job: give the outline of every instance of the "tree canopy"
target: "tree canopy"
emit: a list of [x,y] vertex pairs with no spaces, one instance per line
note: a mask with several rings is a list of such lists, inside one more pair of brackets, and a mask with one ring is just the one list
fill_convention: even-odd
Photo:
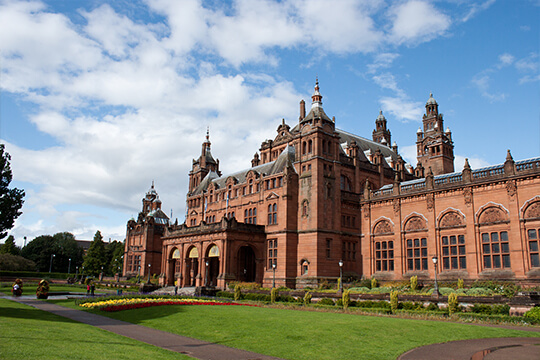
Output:
[[4,151],[5,145],[0,143],[0,240],[7,236],[7,231],[13,227],[15,220],[23,213],[19,210],[23,207],[25,193],[23,190],[15,188],[10,189],[9,186],[13,177],[10,165],[11,156],[6,152]]
[[20,255],[20,248],[16,246],[14,238],[11,234],[1,246],[0,244],[0,254]]
[[[70,272],[74,274],[76,266],[81,266],[83,262],[83,250],[77,243],[73,234],[66,232],[61,232],[53,236],[47,235],[38,236],[27,244],[21,251],[22,256],[35,262],[39,271],[45,272],[49,270],[52,263],[52,272],[61,272],[65,273]],[[71,265],[69,260],[71,258]]]
[[98,229],[84,259],[83,265],[85,269],[85,273],[92,276],[96,276],[100,273],[102,268],[105,270],[108,264],[107,259],[105,248],[105,244],[102,239],[103,239],[100,231]]

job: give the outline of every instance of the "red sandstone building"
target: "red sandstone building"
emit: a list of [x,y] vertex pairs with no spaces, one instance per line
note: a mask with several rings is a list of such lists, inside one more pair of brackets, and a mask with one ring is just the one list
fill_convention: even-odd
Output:
[[322,97],[316,84],[311,107],[307,115],[304,101],[300,101],[300,117],[293,128],[282,121],[273,140],[265,140],[252,160],[250,168],[226,175],[221,174],[218,161],[212,155],[208,133],[199,158],[194,160],[189,176],[186,221],[182,224],[172,224],[161,210],[161,202],[153,186],[143,200],[143,208],[137,220],[129,220],[127,228],[124,275],[160,274],[162,284],[173,284],[177,278],[183,286],[216,286],[222,288],[230,281],[257,282],[269,287],[273,282],[293,288],[314,285],[325,279],[336,279],[340,273],[340,259],[344,276],[400,280],[415,275],[425,279],[433,278],[435,273],[432,257],[437,257],[439,277],[447,279],[478,279],[487,278],[524,280],[540,278],[539,238],[540,232],[540,158],[514,162],[509,151],[504,164],[473,170],[466,164],[460,172],[454,172],[453,144],[450,129],[443,130],[443,117],[432,94],[427,102],[422,128],[417,131],[417,165],[414,169],[400,157],[396,143],[391,145],[391,135],[382,111],[377,118],[371,140],[336,129],[336,119],[328,117],[322,107]]

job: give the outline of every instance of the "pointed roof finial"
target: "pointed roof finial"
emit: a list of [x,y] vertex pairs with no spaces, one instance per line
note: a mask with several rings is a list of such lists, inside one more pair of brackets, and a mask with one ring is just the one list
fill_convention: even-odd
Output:
[[207,126],[206,140],[208,143],[209,139],[209,126]]
[[510,149],[507,149],[507,152],[506,161],[513,161],[513,158],[511,154]]
[[465,160],[464,169],[469,170],[471,169],[468,159],[469,158],[465,158]]
[[316,77],[316,83],[314,88],[314,92],[312,96],[312,108],[315,107],[322,107],[322,96],[319,91],[319,86],[318,77]]

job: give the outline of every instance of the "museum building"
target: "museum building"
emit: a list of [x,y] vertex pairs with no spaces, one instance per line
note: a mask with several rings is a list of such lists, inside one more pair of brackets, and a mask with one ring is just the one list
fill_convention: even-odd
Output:
[[251,167],[232,174],[222,175],[218,161],[212,156],[208,131],[198,159],[194,159],[189,176],[186,218],[183,224],[173,223],[161,209],[161,201],[153,185],[144,198],[139,218],[128,220],[124,261],[124,276],[159,274],[161,284],[172,285],[177,279],[182,286],[216,286],[223,289],[229,281],[257,282],[264,286],[281,285],[293,288],[313,286],[325,280],[335,281],[341,272],[345,278],[375,277],[381,280],[403,280],[415,275],[422,279],[434,279],[436,268],[440,279],[506,279],[528,281],[540,280],[540,158],[514,161],[509,150],[503,164],[472,170],[467,160],[462,171],[454,172],[454,147],[450,130],[444,130],[444,120],[431,93],[426,105],[421,128],[416,132],[417,162],[415,169],[401,158],[381,111],[376,119],[371,140],[337,129],[335,119],[324,112],[317,81],[308,113],[304,100],[300,102],[299,121],[291,128],[283,119],[274,139],[264,141],[251,161]]

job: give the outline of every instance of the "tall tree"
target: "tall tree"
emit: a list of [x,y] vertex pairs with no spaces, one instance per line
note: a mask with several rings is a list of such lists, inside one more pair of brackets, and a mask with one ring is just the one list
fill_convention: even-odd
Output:
[[6,240],[4,244],[0,246],[0,254],[5,254],[20,255],[20,248],[16,246],[14,238],[11,234]]
[[[62,232],[54,235],[53,238],[54,238],[57,251],[53,266],[58,272],[69,272],[74,274],[76,266],[81,266],[83,262],[83,249],[77,243],[74,235],[68,232]],[[71,262],[68,260],[71,259]]]
[[24,202],[23,198],[25,195],[24,191],[16,188],[10,189],[9,186],[12,180],[12,173],[10,165],[11,156],[6,152],[4,151],[5,145],[0,143],[0,240],[7,236],[7,231],[13,227],[15,219],[19,217],[22,213],[20,210]]
[[[26,245],[21,251],[21,256],[26,258],[35,262],[39,271],[44,272],[48,271],[51,263],[51,259],[53,254],[56,256],[57,249],[55,240],[54,240],[53,236],[47,235],[42,235],[35,238]],[[56,265],[54,257],[52,261],[53,270],[57,270]]]
[[85,267],[85,273],[93,276],[97,276],[101,271],[102,267],[105,271],[107,268],[107,257],[105,249],[105,244],[102,239],[103,238],[99,230],[98,230],[95,235],[92,243],[89,248],[84,260],[83,266]]
[[123,263],[124,247],[124,243],[116,240],[114,240],[106,245],[106,249],[108,261],[107,275],[113,275],[117,273],[122,273]]

